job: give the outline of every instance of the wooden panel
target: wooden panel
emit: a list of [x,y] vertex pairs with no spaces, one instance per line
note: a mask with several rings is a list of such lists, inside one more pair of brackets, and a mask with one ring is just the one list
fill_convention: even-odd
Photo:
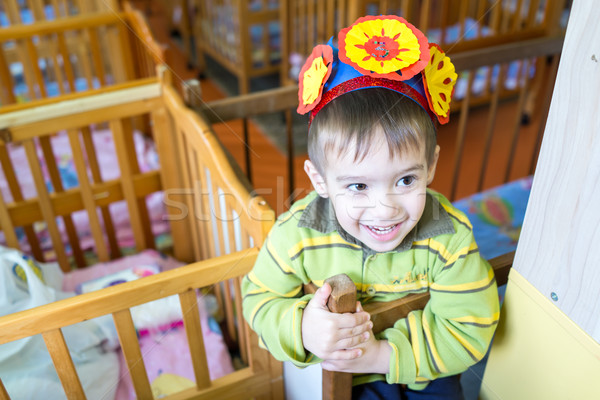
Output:
[[600,239],[600,213],[597,206],[600,195],[600,138],[597,134],[599,126],[600,99],[592,88],[600,87],[600,26],[596,22],[600,17],[600,10],[593,1],[574,1],[545,134],[516,258],[515,268],[546,297],[555,299],[555,304],[577,324],[600,343],[600,297],[597,292],[600,287],[600,257],[595,247]]

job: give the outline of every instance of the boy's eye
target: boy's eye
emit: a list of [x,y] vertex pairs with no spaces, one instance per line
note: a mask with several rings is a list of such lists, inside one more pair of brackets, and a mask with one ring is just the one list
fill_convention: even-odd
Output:
[[415,181],[415,177],[413,176],[408,176],[401,178],[398,182],[398,186],[409,186]]
[[356,184],[352,184],[348,185],[348,187],[350,190],[357,191],[363,191],[367,189],[367,185],[366,184],[358,183]]

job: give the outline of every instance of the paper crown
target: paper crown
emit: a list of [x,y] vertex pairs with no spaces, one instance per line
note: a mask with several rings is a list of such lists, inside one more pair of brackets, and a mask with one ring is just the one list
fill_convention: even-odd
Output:
[[388,15],[362,17],[339,33],[337,43],[331,38],[326,45],[317,45],[309,56],[299,74],[299,100],[298,113],[303,114],[310,112],[309,122],[311,122],[320,110],[332,100],[348,92],[373,87],[383,87],[400,93],[419,104],[428,114],[433,122],[438,121],[442,124],[449,122],[450,104],[457,78],[454,66],[438,45],[429,42],[422,32],[401,17]]

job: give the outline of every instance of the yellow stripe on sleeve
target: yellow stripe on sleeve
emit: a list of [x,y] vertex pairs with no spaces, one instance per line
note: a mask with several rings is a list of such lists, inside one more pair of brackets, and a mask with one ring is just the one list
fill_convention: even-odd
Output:
[[494,279],[494,272],[490,269],[487,277],[478,281],[470,282],[462,284],[452,285],[441,285],[437,283],[432,283],[430,287],[431,290],[443,292],[451,292],[455,293],[464,292],[471,292],[481,290],[489,286]]
[[420,348],[419,337],[416,324],[416,318],[413,313],[409,313],[408,318],[408,323],[409,329],[411,333],[412,343],[416,366],[416,376],[419,376],[420,370],[421,350]]
[[469,341],[462,336],[459,332],[455,330],[452,326],[448,325],[447,328],[450,333],[458,340],[460,344],[478,360],[480,360],[483,358],[484,354],[475,348],[473,346]]
[[267,242],[266,246],[269,253],[273,258],[278,265],[281,270],[285,273],[290,273],[294,274],[295,273],[294,269],[283,260],[277,253],[271,241],[267,241]]
[[[298,359],[297,358],[297,351],[296,347],[298,343],[297,333],[295,328],[296,324],[296,317],[297,313],[293,312],[292,325],[293,336],[294,348],[294,360]],[[283,314],[282,318],[286,315],[288,311],[293,310],[295,310],[298,306],[307,304],[307,301],[297,301]]]
[[396,373],[395,382],[398,382],[400,378],[400,361],[399,363],[400,356],[399,351],[396,345],[388,341],[388,343],[392,348],[393,354],[395,361],[395,367]]
[[274,290],[263,283],[256,277],[254,270],[252,270],[247,276],[249,280],[255,285],[260,287],[260,289],[251,290],[247,292],[247,295],[264,293],[267,292],[271,292],[278,295],[282,297],[291,298],[296,296],[302,290],[302,286],[300,285],[289,292],[285,293],[281,293]]
[[439,369],[439,372],[442,373],[448,372],[447,368],[440,357],[434,342],[432,334],[427,320],[424,317],[422,321],[426,340],[429,345],[429,349],[434,360]]
[[497,312],[491,317],[485,317],[467,316],[455,318],[451,318],[451,320],[456,322],[473,324],[475,325],[490,326],[498,322],[499,318],[499,312]]
[[251,313],[250,316],[250,321],[254,321],[255,316],[262,306],[268,302],[272,300],[277,298],[276,296],[272,296],[261,300],[254,308]]

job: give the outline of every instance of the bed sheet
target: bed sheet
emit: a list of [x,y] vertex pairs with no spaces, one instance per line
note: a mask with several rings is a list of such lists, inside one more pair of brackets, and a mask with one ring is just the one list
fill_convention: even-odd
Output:
[[[111,131],[107,129],[94,129],[92,136],[103,181],[115,179],[121,175]],[[50,139],[64,190],[78,186],[79,183],[67,134],[62,131]],[[24,199],[38,196],[23,145],[9,143],[7,147]],[[118,242],[121,248],[133,248],[135,243],[130,223],[126,202],[122,201],[109,206]],[[162,191],[148,195],[146,201],[154,235],[163,237],[162,241],[167,247],[170,242],[164,237],[169,231],[168,221],[163,218],[166,214]],[[153,140],[136,130],[134,136],[135,150],[138,158],[140,170],[146,172],[159,169],[158,155]],[[85,251],[94,249],[94,241],[89,228],[89,219],[86,211],[82,210],[73,214],[74,223],[79,236],[81,248]],[[40,245],[49,260],[53,259],[51,240],[45,223],[35,223],[34,228],[40,241]],[[41,160],[42,170],[48,191],[53,191],[48,171],[41,147],[37,144],[38,159]],[[0,189],[5,202],[9,203],[13,201],[3,170],[0,170]],[[68,254],[72,253],[62,218],[56,218]],[[22,228],[16,228],[21,248],[25,252],[29,252],[30,248]],[[0,243],[5,243],[4,234],[0,231]]]

